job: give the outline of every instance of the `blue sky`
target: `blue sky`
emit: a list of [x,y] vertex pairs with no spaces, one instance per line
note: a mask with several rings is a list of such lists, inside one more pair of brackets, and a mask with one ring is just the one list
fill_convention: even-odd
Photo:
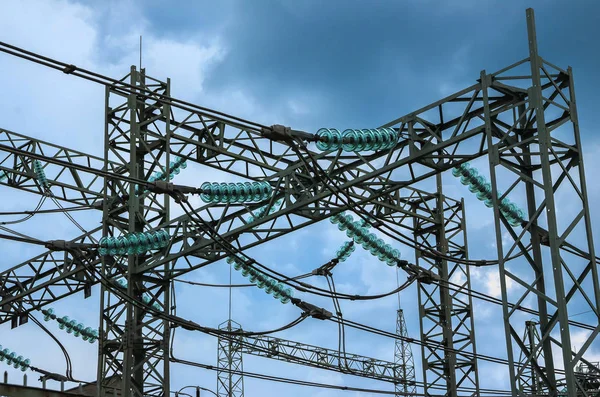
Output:
[[[600,4],[592,1],[427,1],[257,1],[225,0],[218,2],[168,1],[46,1],[5,2],[0,18],[0,40],[115,77],[126,75],[130,65],[139,63],[138,39],[144,35],[143,65],[149,75],[162,79],[171,77],[173,96],[266,124],[284,124],[314,133],[319,127],[364,128],[379,126],[474,83],[482,69],[493,72],[527,56],[525,8],[535,8],[540,54],[560,67],[573,66],[595,234],[599,235],[600,214],[595,207],[600,191],[591,176],[599,165],[600,143],[594,123],[599,81],[600,56],[596,50],[600,28],[594,19],[600,12]],[[1,120],[0,127],[95,155],[102,156],[104,88],[0,54]],[[309,271],[329,260],[346,237],[326,221],[249,252],[261,262],[291,276]],[[280,304],[259,290],[242,289],[233,292],[233,317],[248,330],[274,329],[299,315],[296,307]],[[394,272],[359,249],[335,274],[339,291],[367,294],[386,292],[396,287]],[[7,323],[0,327],[0,344],[29,357],[34,365],[57,372],[64,372],[63,356],[51,340],[31,323],[14,330]],[[177,285],[178,314],[208,326],[216,326],[227,318],[227,290]],[[444,178],[446,192],[453,197],[465,196],[471,258],[494,258],[492,214],[449,175]],[[342,385],[391,390],[388,384],[246,356],[243,367],[249,371]],[[505,357],[501,312],[494,305],[475,305],[479,353]],[[380,301],[342,303],[345,317],[394,332],[397,300],[391,296]],[[216,342],[213,338],[178,330],[175,345],[176,356],[209,364],[216,364]],[[64,217],[38,216],[14,229],[42,239],[70,238],[80,234]],[[76,378],[95,379],[96,347],[69,336],[50,323],[72,355]],[[280,337],[326,347],[337,347],[337,330],[332,324],[309,320]],[[393,361],[393,340],[348,330],[348,352]],[[98,326],[99,289],[95,288],[91,299],[75,296],[54,304],[55,310],[92,326]],[[367,393],[308,390],[298,387],[245,379],[247,394],[302,396],[309,392],[317,396],[371,395]],[[191,384],[216,389],[216,373],[173,364],[172,389]],[[2,271],[41,252],[38,248],[0,240]],[[219,283],[228,282],[228,267],[221,261],[185,277],[190,280]],[[481,363],[482,388],[507,388],[506,368]],[[32,209],[37,198],[1,187],[2,209]],[[415,287],[401,294],[410,336],[418,337],[418,317]],[[497,268],[474,271],[473,282],[478,290],[498,296]],[[199,186],[204,179],[193,166],[178,176],[178,182]],[[86,229],[99,225],[99,214],[77,214],[76,218]],[[419,347],[413,346],[418,380],[422,380]],[[329,301],[301,296],[332,309]],[[408,247],[397,246],[408,259],[413,255]],[[241,275],[233,273],[234,282],[243,282]],[[10,380],[20,375],[8,368]],[[475,162],[481,169],[487,161]],[[599,356],[597,346],[591,352]]]

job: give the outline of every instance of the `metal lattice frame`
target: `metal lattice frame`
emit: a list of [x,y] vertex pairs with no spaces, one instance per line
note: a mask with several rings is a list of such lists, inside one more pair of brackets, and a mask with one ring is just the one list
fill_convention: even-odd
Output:
[[[450,291],[444,281],[450,281],[464,288],[471,288],[469,266],[437,258],[428,257],[422,249],[416,248],[417,264],[431,270],[441,278],[442,282],[433,284],[418,283],[421,340],[429,343],[421,346],[423,377],[425,385],[424,392],[427,396],[431,387],[438,386],[443,390],[447,390],[445,395],[454,397],[459,395],[457,388],[467,390],[460,395],[478,396],[479,384],[476,358],[475,335],[471,296]],[[441,178],[438,177],[438,194],[413,200],[415,213],[429,213],[436,222],[430,222],[415,220],[415,239],[419,246],[435,250],[449,257],[460,259],[468,259],[466,240],[466,226],[464,216],[464,202],[446,198],[441,193]],[[439,390],[434,389],[433,394],[439,394]]]
[[[135,305],[121,298],[103,284],[101,302],[101,327],[99,343],[98,378],[99,396],[109,395],[110,380],[112,376],[122,376],[122,393],[132,397],[142,397],[149,395],[168,397],[170,391],[168,345],[169,341],[169,323],[152,315],[144,306]],[[163,129],[156,126],[149,115],[149,110],[156,110],[157,106],[141,99],[134,94],[123,96],[108,86],[106,93],[106,121],[105,154],[106,164],[111,160],[122,164],[120,173],[138,179],[147,179],[151,172],[162,163],[167,165],[160,170],[169,174],[169,153],[161,147],[151,146],[149,133],[169,135],[169,123]],[[115,237],[129,233],[151,231],[169,220],[169,201],[167,196],[148,193],[136,195],[136,186],[111,178],[106,178],[103,214],[103,235]],[[139,270],[150,256],[146,254],[102,258],[102,274],[113,281],[125,274],[128,283],[127,294],[142,303],[142,295],[149,296],[149,305],[159,304],[167,315],[169,308],[170,282],[159,274],[148,275]],[[158,95],[169,95],[169,85],[151,79],[132,67],[130,74],[125,77],[134,85],[152,89]],[[128,196],[127,207],[109,207],[109,198]],[[168,108],[158,107],[159,111],[168,112]]]
[[[220,397],[244,397],[243,367],[243,360],[242,353],[244,349],[242,344],[244,339],[241,335],[225,338],[218,336],[217,369],[217,395]],[[231,320],[229,320],[219,325],[219,329],[228,332],[242,331],[241,325]]]
[[[599,319],[600,287],[596,264],[580,140],[572,73],[571,69],[563,70],[543,60],[538,54],[533,9],[527,9],[527,18],[530,56],[521,63],[529,68],[530,74],[524,77],[526,84],[518,96],[521,102],[512,117],[499,118],[489,108],[490,98],[502,88],[494,82],[504,79],[504,73],[488,74],[481,72],[482,96],[486,118],[485,126],[488,146],[494,148],[489,157],[498,254],[511,387],[513,395],[524,395],[518,389],[517,378],[531,366],[516,366],[514,355],[523,351],[527,356],[528,346],[516,329],[521,322],[507,304],[509,291],[520,303],[528,299],[540,312],[540,341],[533,346],[532,358],[541,350],[544,362],[545,371],[533,366],[550,394],[556,394],[560,384],[565,384],[568,397],[574,397],[584,388],[576,379],[575,368],[600,331]],[[499,175],[511,177],[514,181],[503,194],[516,196],[519,191],[525,192],[528,218],[522,230],[509,226],[498,210]],[[571,352],[571,332],[582,328],[568,321],[568,311],[570,307],[577,311],[590,310],[595,314],[594,331],[589,333],[577,354]],[[551,345],[557,342],[551,334],[556,330],[563,346],[561,359],[565,370],[563,379],[557,380]],[[557,219],[557,195],[568,195],[572,211],[561,211],[562,219]],[[577,238],[579,248],[574,249],[584,253],[584,259],[569,252],[568,238],[575,233],[582,233]],[[524,254],[518,268],[509,268],[508,257],[519,251]],[[525,239],[531,235],[532,251],[525,250]],[[507,279],[515,283],[514,292],[507,289]],[[503,235],[511,240],[505,253]],[[498,142],[506,142],[508,147],[499,148]]]
[[397,397],[413,394],[417,393],[415,371],[412,350],[410,345],[405,338],[408,338],[408,334],[405,319],[401,308],[397,312],[396,334],[404,339],[396,339],[394,353],[394,362],[396,366],[396,372],[402,375],[397,377],[403,381],[395,383],[395,389]]

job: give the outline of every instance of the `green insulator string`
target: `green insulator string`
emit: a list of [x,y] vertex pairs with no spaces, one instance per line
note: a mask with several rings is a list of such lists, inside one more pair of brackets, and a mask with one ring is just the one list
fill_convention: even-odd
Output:
[[254,182],[232,183],[216,183],[206,182],[201,185],[202,192],[200,196],[203,201],[207,203],[233,203],[258,202],[270,199],[274,191],[268,182]]
[[[336,257],[339,262],[343,262],[349,258],[351,254],[355,251],[356,247],[353,240],[346,242],[340,247],[336,253]],[[369,222],[364,220],[359,221],[360,226],[364,227],[365,229],[369,229],[371,226]]]
[[400,251],[394,248],[372,233],[370,233],[367,227],[363,226],[363,222],[353,222],[353,219],[351,215],[343,214],[338,214],[330,218],[331,223],[336,224],[341,231],[346,231],[347,236],[353,239],[356,244],[359,244],[366,250],[383,262],[390,266],[395,266],[401,257]]
[[243,276],[248,278],[250,282],[255,283],[260,289],[264,289],[266,293],[270,294],[284,304],[289,303],[293,296],[293,292],[291,288],[286,288],[283,284],[278,282],[265,274],[247,265],[248,258],[240,254],[240,255],[244,260],[239,259],[235,257],[228,257],[226,261],[231,265],[232,263],[234,269],[241,272]]
[[0,182],[3,181],[3,180],[8,178],[7,173],[5,171],[1,171],[0,169]]
[[[489,208],[493,208],[493,197],[491,184],[487,182],[485,177],[479,174],[468,162],[456,167],[452,170],[452,174],[456,177],[460,179],[461,184],[468,186],[469,191],[475,194],[477,198],[485,204]],[[506,197],[499,202],[499,209],[508,222],[512,226],[520,226],[525,220],[525,213]],[[501,197],[502,193],[498,192],[498,197]]]
[[24,357],[13,352],[7,348],[3,348],[0,344],[0,362],[6,361],[7,365],[12,365],[14,368],[19,369],[24,372],[30,368],[30,359],[24,359]]
[[[128,286],[128,285],[127,281],[123,278],[118,279],[114,282],[121,288],[126,290]],[[147,305],[149,305],[152,300],[152,299],[148,294],[144,293],[142,296],[142,301]],[[162,311],[162,307],[156,302],[152,304],[153,308],[158,311]]]
[[316,144],[318,149],[324,151],[332,151],[341,149],[347,152],[386,150],[395,147],[399,141],[400,135],[397,131],[391,128],[369,129],[349,129],[345,130],[341,133],[336,129],[320,128],[315,135],[319,138]]
[[264,217],[271,214],[281,207],[282,201],[283,200],[279,199],[269,208],[268,209],[268,205],[266,205],[260,208],[247,218],[248,223],[251,223],[256,220]]
[[[187,168],[187,160],[177,157],[175,157],[173,161],[170,162],[169,167],[169,172],[170,173],[166,174],[161,171],[156,172],[151,175],[148,179],[149,182],[172,180],[174,176],[180,174],[181,170]],[[148,191],[147,189],[141,186],[136,186],[136,195],[139,195]]]
[[38,181],[43,187],[47,188],[49,185],[48,180],[46,176],[45,171],[40,161],[36,160],[33,160],[33,166],[34,172],[36,175]]
[[60,330],[64,330],[69,334],[73,333],[73,335],[77,337],[81,337],[84,341],[88,341],[90,343],[94,343],[98,339],[99,335],[98,331],[90,327],[86,327],[83,323],[78,322],[77,320],[71,319],[67,316],[59,317],[55,314],[54,309],[51,308],[47,309],[43,309],[42,312],[44,315],[44,320],[47,321],[54,320],[58,322]]
[[165,247],[169,244],[170,238],[170,234],[164,229],[147,232],[137,232],[121,236],[117,238],[113,237],[102,237],[99,242],[99,254],[112,256],[119,255],[139,255],[151,250],[160,249]]

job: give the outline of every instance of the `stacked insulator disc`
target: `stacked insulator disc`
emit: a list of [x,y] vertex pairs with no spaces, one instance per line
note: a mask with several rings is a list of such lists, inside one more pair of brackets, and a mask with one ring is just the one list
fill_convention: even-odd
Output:
[[207,203],[232,203],[255,202],[263,201],[270,198],[273,192],[272,188],[268,182],[254,182],[232,183],[214,183],[206,182],[201,185],[202,194],[200,195],[202,200]]
[[[348,259],[351,254],[355,251],[356,247],[353,241],[348,241],[343,244],[338,250],[336,254],[336,258],[337,258],[339,262],[343,262]],[[371,226],[369,222],[365,220],[360,220],[359,222],[360,226],[364,227],[365,229],[369,229]]]
[[0,181],[2,181],[7,178],[7,175],[4,171],[0,171]]
[[6,360],[7,365],[13,365],[13,367],[19,369],[24,372],[30,368],[30,359],[24,359],[22,355],[17,356],[16,353],[12,352],[6,348],[4,350],[0,344],[0,362],[4,362]]
[[374,151],[391,149],[397,145],[399,138],[399,133],[393,129],[389,128],[373,129],[349,129],[345,130],[341,133],[336,129],[332,129],[322,128],[317,131],[318,140],[316,144],[318,149],[324,151],[331,151],[341,149],[347,152]]
[[59,324],[59,328],[66,331],[68,334],[73,333],[73,335],[77,337],[81,337],[84,341],[88,341],[90,343],[94,343],[98,338],[98,331],[89,327],[87,327],[83,324],[73,319],[69,319],[68,315],[60,318],[55,314],[53,308],[41,310],[44,315],[44,321],[56,320]]
[[336,258],[340,261],[338,262],[343,262],[347,260],[351,254],[355,251],[356,247],[353,241],[347,241],[340,247],[336,253]]
[[[462,184],[468,186],[469,191],[475,194],[477,198],[485,204],[489,208],[493,208],[493,197],[491,184],[487,182],[485,177],[479,174],[477,170],[471,167],[469,163],[464,163],[453,169],[452,173],[455,177],[459,177]],[[518,206],[511,202],[508,198],[504,198],[499,204],[499,209],[511,226],[519,226],[524,222],[525,214]]]
[[[121,279],[116,280],[116,284],[123,289],[127,289],[128,285],[127,281],[125,279],[121,278]],[[148,305],[151,301],[151,297],[147,294],[143,294],[142,299],[143,302]],[[162,311],[162,308],[156,301],[152,306],[155,310],[160,311]]]
[[38,182],[44,187],[48,187],[48,181],[46,176],[45,171],[40,161],[36,160],[33,160],[33,166],[34,172],[36,175]]
[[[169,165],[169,172],[170,173],[166,174],[160,171],[155,173],[149,177],[148,181],[151,182],[167,180],[173,180],[174,176],[180,174],[181,170],[186,168],[187,164],[186,160],[178,157],[175,157],[174,161],[171,161]],[[149,190],[138,186],[136,188],[136,194],[140,194]]]
[[233,257],[227,257],[227,263],[232,264],[235,270],[241,271],[241,273],[244,277],[248,277],[249,281],[256,284],[259,288],[264,289],[266,293],[270,294],[284,304],[288,303],[293,296],[293,292],[291,288],[286,288],[283,284],[278,282],[265,274],[247,265],[244,260],[248,258],[241,256],[245,259],[243,260]]
[[99,251],[100,255],[108,255],[112,256],[117,255],[131,255],[142,254],[150,250],[163,248],[168,245],[170,238],[169,234],[165,229],[160,229],[162,230],[139,233],[133,233],[121,236],[117,238],[113,237],[102,237],[99,243]]
[[282,200],[280,199],[275,202],[269,209],[267,205],[260,208],[247,218],[248,223],[250,223],[258,219],[260,219],[266,216],[271,214],[275,211],[281,206]]
[[346,233],[356,244],[360,244],[364,249],[368,251],[373,255],[390,266],[395,266],[397,262],[401,258],[401,254],[399,250],[395,249],[372,233],[370,233],[366,227],[362,226],[362,222],[353,222],[353,219],[351,215],[343,214],[338,214],[330,218],[330,220],[333,224],[337,224],[339,229],[342,231],[346,231]]

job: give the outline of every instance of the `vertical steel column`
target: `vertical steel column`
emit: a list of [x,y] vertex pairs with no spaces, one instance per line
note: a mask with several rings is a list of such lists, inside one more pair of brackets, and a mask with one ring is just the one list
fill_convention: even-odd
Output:
[[[243,397],[244,393],[243,375],[242,344],[242,336],[227,338],[218,337],[217,377],[217,393],[219,397]],[[242,330],[241,326],[232,320],[228,320],[220,325],[219,329],[229,332]]]
[[[168,314],[170,284],[163,274],[156,272],[142,272],[137,270],[154,255],[162,255],[160,251],[134,255],[108,255],[103,258],[103,276],[110,280],[111,286],[102,285],[101,310],[101,336],[99,342],[98,381],[98,396],[111,396],[115,376],[121,379],[121,395],[140,397],[148,395],[165,397],[169,395],[169,361],[168,356],[169,328],[167,322],[153,315],[154,309]],[[152,97],[168,94],[168,85],[146,77],[144,70],[137,72],[133,66],[129,75],[124,78],[133,86],[153,90],[149,97],[141,91],[128,94],[107,86],[106,101],[106,117],[105,162],[110,160],[122,163],[121,174],[141,180],[147,180],[151,172],[156,169],[165,170],[160,164],[166,158],[165,176],[170,172],[168,149],[165,145],[153,145],[152,138],[156,133],[169,137],[170,126],[168,121],[160,124],[151,116],[155,110],[168,115],[169,107],[152,102]],[[136,186],[107,177],[105,183],[103,217],[103,236],[117,236],[137,232],[149,232],[169,219],[168,197],[147,192]],[[113,291],[120,288],[116,281],[123,278],[127,279],[127,288],[120,291],[127,294],[125,300]]]
[[[527,9],[527,26],[529,45],[529,53],[532,78],[532,87],[529,93],[531,104],[535,111],[539,150],[540,154],[539,158],[541,167],[544,195],[546,203],[546,217],[552,268],[553,272],[561,341],[565,347],[570,347],[571,345],[561,259],[559,250],[560,246],[556,214],[553,183],[549,153],[552,147],[550,132],[546,127],[545,116],[545,109],[543,99],[541,78],[540,74],[541,60],[538,53],[533,9]],[[576,393],[574,369],[571,363],[571,353],[570,348],[562,349],[565,367],[566,383],[567,388],[575,397]]]
[[[394,358],[394,362],[397,366],[395,372],[395,377],[401,380],[401,382],[395,384],[396,397],[404,396],[411,393],[416,393],[416,381],[413,355],[410,343],[403,339],[396,339],[395,343]],[[408,336],[405,320],[402,309],[397,310],[396,335],[407,338]]]
[[[428,221],[415,219],[415,241],[425,248],[416,250],[416,260],[418,265],[432,270],[441,278],[441,282],[433,284],[418,283],[420,316],[421,340],[427,343],[421,346],[424,384],[424,394],[429,395],[429,386],[439,386],[446,390],[446,396],[475,396],[479,393],[477,365],[474,355],[476,351],[471,297],[456,293],[452,294],[446,285],[448,281],[470,289],[470,272],[464,264],[452,263],[449,268],[447,260],[427,255],[427,248],[434,249],[447,256],[459,259],[467,259],[466,230],[462,202],[449,199],[443,196],[441,188],[441,175],[437,174],[438,193],[427,198],[413,201],[413,211],[428,214],[432,218]],[[432,394],[439,395],[439,389],[433,389]],[[453,353],[446,349],[459,350]],[[433,346],[444,346],[437,348]]]

